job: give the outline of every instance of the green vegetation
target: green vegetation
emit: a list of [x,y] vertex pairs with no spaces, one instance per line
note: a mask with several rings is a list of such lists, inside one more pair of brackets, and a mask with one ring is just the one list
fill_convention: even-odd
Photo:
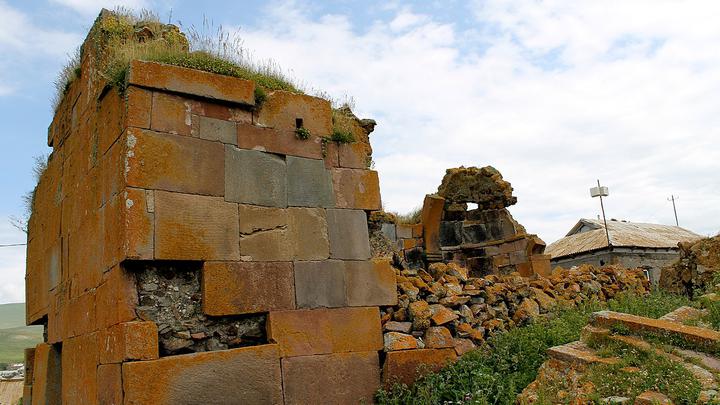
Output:
[[603,344],[597,348],[599,354],[605,357],[615,357],[620,359],[619,363],[611,365],[602,364],[593,366],[588,369],[585,378],[595,386],[594,400],[610,396],[624,396],[633,398],[645,391],[651,390],[661,392],[667,395],[677,404],[690,404],[695,403],[701,390],[701,386],[688,370],[681,365],[657,354],[637,349],[619,342],[612,341]]
[[18,304],[4,304],[0,305],[0,362],[5,363],[13,363],[22,362],[24,358],[24,348],[33,347],[38,343],[42,342],[43,327],[37,326],[25,326],[25,304],[20,303]]
[[[33,173],[36,185],[32,190],[24,194],[22,198],[25,209],[23,216],[19,218],[14,216],[10,217],[11,225],[26,233],[28,232],[28,222],[33,210],[36,188],[43,174],[46,170],[51,155],[43,155],[34,157]],[[0,314],[0,319],[2,319],[2,314]]]
[[301,140],[305,140],[309,139],[311,135],[310,131],[307,128],[301,127],[295,130],[296,137]]
[[565,344],[578,339],[581,330],[586,324],[591,313],[603,309],[611,308],[616,311],[645,316],[661,317],[655,306],[660,305],[665,309],[679,302],[678,296],[655,291],[646,296],[640,296],[628,293],[619,294],[606,305],[595,302],[586,303],[578,307],[558,312],[554,318],[540,321],[525,327],[519,327],[489,339],[485,346],[465,355],[455,363],[436,373],[430,374],[420,379],[412,386],[396,385],[389,390],[378,391],[377,397],[379,404],[435,404],[447,401],[483,404],[514,404],[518,393],[536,378],[539,367],[547,359],[546,350],[553,346]]
[[417,224],[421,222],[422,208],[418,207],[408,213],[404,214],[399,214],[395,213],[394,215],[396,216],[398,225],[399,224],[412,225]]
[[682,306],[691,306],[695,305],[693,301],[686,296],[666,292],[656,289],[650,295],[646,296],[639,300],[636,295],[624,294],[620,294],[608,303],[608,309],[612,311],[629,313],[640,316],[652,318],[656,319]]

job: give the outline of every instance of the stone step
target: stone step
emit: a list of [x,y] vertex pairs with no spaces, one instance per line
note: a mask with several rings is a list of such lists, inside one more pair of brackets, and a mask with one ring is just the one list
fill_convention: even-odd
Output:
[[720,373],[720,359],[717,358],[704,353],[699,352],[685,349],[675,349],[675,352],[680,356],[689,361],[692,361],[698,363],[704,368],[714,373]]
[[680,364],[693,375],[695,379],[699,382],[704,390],[713,390],[717,389],[717,381],[713,373],[700,366],[687,362],[681,357],[665,351],[659,347],[653,345],[636,336],[612,335],[608,337],[612,340],[623,343],[642,351],[654,353],[667,359]]
[[683,324],[689,321],[700,319],[705,313],[701,310],[688,306],[682,306],[667,314],[659,318],[661,320],[669,321]]
[[593,314],[591,318],[591,323],[593,326],[609,328],[616,326],[624,326],[633,334],[653,333],[663,336],[671,336],[678,337],[698,345],[702,348],[714,349],[720,347],[720,332],[698,327],[690,326],[665,320],[648,318],[627,314],[610,311],[601,311]]
[[547,352],[550,358],[574,365],[581,366],[585,366],[597,363],[606,364],[614,364],[620,361],[616,358],[603,358],[598,356],[595,351],[590,348],[583,342],[579,341],[575,341],[564,345],[556,346],[549,348]]

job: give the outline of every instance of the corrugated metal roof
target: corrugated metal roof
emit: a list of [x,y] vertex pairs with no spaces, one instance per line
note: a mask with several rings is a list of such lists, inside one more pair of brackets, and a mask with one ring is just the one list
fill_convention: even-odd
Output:
[[[607,222],[611,245],[618,247],[665,248],[675,248],[679,242],[696,240],[703,237],[683,228],[674,226],[611,220]],[[546,248],[545,253],[555,258],[581,253],[603,248],[608,245],[603,222],[592,219],[581,219],[571,230],[568,236],[552,243]],[[577,233],[579,229],[594,228],[583,232]]]

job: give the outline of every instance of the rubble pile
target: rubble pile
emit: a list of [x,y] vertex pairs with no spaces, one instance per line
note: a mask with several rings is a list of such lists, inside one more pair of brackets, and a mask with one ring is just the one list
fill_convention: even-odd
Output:
[[611,266],[600,268],[586,265],[568,270],[558,268],[548,277],[537,276],[530,278],[523,277],[516,273],[508,275],[489,275],[482,278],[470,277],[467,269],[453,262],[432,264],[426,269],[396,269],[398,292],[398,306],[382,308],[382,316],[385,351],[430,348],[455,348],[457,354],[462,354],[482,343],[489,337],[510,328],[532,322],[536,318],[546,316],[555,309],[571,307],[589,300],[607,301],[621,291],[630,291],[643,294],[649,290],[648,282],[641,269],[627,269]]
[[661,275],[659,283],[661,288],[670,292],[686,294],[692,296],[695,291],[704,291],[710,286],[714,284],[716,274],[720,269],[720,235],[711,238],[707,238],[694,242],[682,242],[678,244],[680,251],[680,258],[671,265],[663,269]]

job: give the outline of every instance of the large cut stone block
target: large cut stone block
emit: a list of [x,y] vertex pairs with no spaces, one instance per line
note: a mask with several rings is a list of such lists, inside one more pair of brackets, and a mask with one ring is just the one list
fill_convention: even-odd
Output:
[[335,195],[336,207],[341,208],[345,208],[369,210],[380,210],[382,207],[380,196],[378,172],[370,170],[350,169],[337,168],[333,170],[333,186]]
[[202,284],[203,288],[203,310],[207,315],[217,316],[264,312],[275,310],[295,309],[295,297],[292,262],[239,262],[234,263],[222,262],[206,262],[203,268]]
[[297,307],[302,308],[333,307],[341,307],[346,305],[345,278],[345,269],[344,262],[340,261],[302,261],[300,262],[295,262],[295,280],[297,303]]
[[97,333],[92,333],[64,340],[62,348],[62,404],[95,404],[97,399],[97,379],[98,353],[98,338]]
[[257,151],[240,149],[227,145],[225,151],[225,200],[242,203],[276,207],[287,207],[287,182],[286,165],[284,159],[274,155]]
[[425,248],[428,253],[440,253],[440,226],[445,200],[444,198],[434,195],[426,195],[424,201],[421,215],[423,226],[423,238],[425,242]]
[[138,301],[138,296],[135,284],[135,277],[118,264],[103,275],[104,280],[102,284],[97,288],[95,296],[96,310],[96,329],[101,330],[116,324],[133,320],[136,316],[135,311]]
[[380,385],[380,369],[377,352],[344,353],[286,358],[282,360],[282,368],[285,405],[296,404],[300,405],[311,404],[368,404],[373,403],[374,395]]
[[289,357],[320,354],[351,352],[376,351],[381,350],[383,346],[379,309],[375,307],[357,307],[355,308],[343,308],[285,311],[270,312],[267,323],[268,333],[268,338],[279,344],[281,357]]
[[60,404],[62,392],[62,367],[61,354],[57,346],[41,343],[36,346],[34,367],[33,398],[32,405],[39,404]]
[[420,349],[395,351],[387,352],[385,361],[383,367],[383,380],[386,388],[396,383],[410,385],[418,378],[428,373],[437,371],[457,359],[456,351],[452,348],[445,349]]
[[376,259],[371,261],[352,261],[344,262],[345,268],[345,279],[346,287],[347,305],[352,306],[366,306],[397,305],[396,278],[394,270],[392,269],[388,260]]
[[226,202],[221,198],[156,191],[155,196],[155,259],[190,260],[240,260],[238,210],[236,204]]
[[76,298],[70,299],[67,313],[63,320],[64,322],[63,329],[66,336],[79,336],[96,330],[96,310],[95,291],[89,291]]
[[201,116],[193,116],[192,121],[192,135],[199,138],[212,141],[218,141],[227,144],[235,145],[237,142],[237,137],[236,122],[209,117]]
[[224,75],[215,74],[203,71],[158,63],[135,60],[131,62],[128,80],[130,84],[181,93],[230,102],[254,105],[254,96],[255,82]]
[[97,367],[97,382],[98,386],[97,397],[97,404],[108,405],[123,405],[123,400],[122,381],[121,364],[104,364]]
[[332,112],[330,104],[327,100],[315,97],[284,91],[276,91],[267,93],[267,97],[257,115],[257,122],[262,125],[278,129],[294,131],[299,125],[309,130],[312,135],[321,136],[329,136],[332,132]]
[[182,135],[191,135],[192,125],[192,102],[188,99],[174,94],[170,94],[153,91],[150,129],[161,132]]
[[327,207],[332,208],[334,204],[332,177],[330,173],[325,167],[323,160],[309,159],[289,156],[286,158],[288,179],[287,196],[289,206],[316,207]]
[[123,383],[126,405],[162,404],[219,404],[236,403],[259,404],[283,404],[280,364],[277,345],[262,345],[235,349],[173,356],[150,361],[123,363]]
[[248,124],[238,124],[237,131],[237,144],[240,149],[248,149],[279,154],[289,156],[295,156],[316,159],[323,159],[321,139],[319,136],[311,135],[310,139],[304,140],[298,139],[294,130],[283,130]]
[[99,359],[101,364],[118,363],[130,360],[150,360],[159,358],[159,349],[157,325],[153,322],[149,321],[138,321],[136,322],[125,322],[117,324],[105,330],[100,332],[100,345]]
[[371,154],[372,152],[368,143],[360,142],[355,142],[347,144],[338,144],[339,156],[339,163],[340,167],[362,169],[368,169],[371,165]]
[[296,260],[321,260],[329,258],[329,245],[328,228],[325,210],[318,208],[288,208],[289,230],[288,234],[293,248],[293,258]]
[[222,196],[224,192],[224,152],[222,144],[195,138],[164,134],[145,130],[129,129],[125,137],[127,144],[126,173],[127,185],[140,188],[181,192],[195,194]]
[[364,211],[357,210],[329,209],[326,211],[328,227],[328,234],[330,242],[330,257],[336,259],[359,260],[365,260],[370,258],[370,250],[366,215]]

